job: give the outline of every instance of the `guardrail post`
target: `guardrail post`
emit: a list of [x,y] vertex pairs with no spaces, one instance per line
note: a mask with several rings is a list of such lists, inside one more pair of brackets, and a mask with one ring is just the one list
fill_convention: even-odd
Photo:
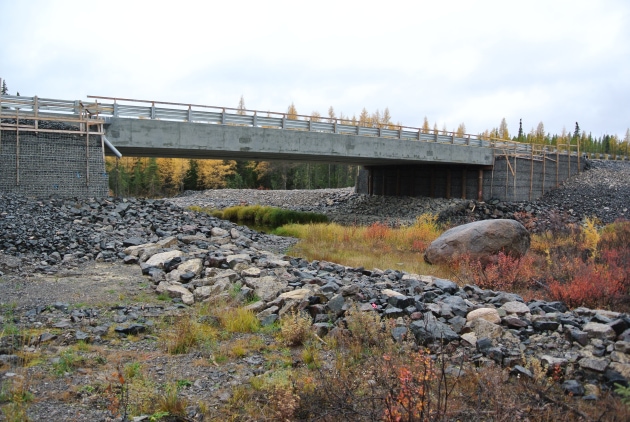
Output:
[[337,121],[335,121],[334,124],[334,133],[338,133],[337,128]]
[[380,126],[378,129],[378,137],[382,137],[382,131]]
[[466,145],[470,146],[470,134],[468,134],[466,142]]
[[113,107],[113,117],[118,117],[119,115],[119,107],[118,103],[114,102]]
[[455,142],[455,134],[453,131],[452,136],[451,143],[454,144]]
[[398,139],[402,139],[402,127],[399,127],[398,134]]
[[222,124],[225,125],[226,123],[226,115],[225,108],[223,108],[222,111]]
[[421,129],[418,129],[417,140],[420,141],[421,139],[421,131],[422,133]]
[[191,105],[189,105],[188,110],[188,114],[187,121],[190,122],[192,121],[192,114]]
[[281,128],[284,129],[285,129],[286,125],[286,115],[283,115],[282,119]]
[[254,112],[253,121],[253,127],[257,127],[258,125],[257,118],[257,114],[258,113]]
[[309,119],[309,122],[308,129],[310,133],[312,130],[312,119]]
[[434,134],[435,142],[438,142],[438,131],[436,130],[434,130]]
[[151,119],[155,119],[155,103],[152,103],[151,109],[150,116]]

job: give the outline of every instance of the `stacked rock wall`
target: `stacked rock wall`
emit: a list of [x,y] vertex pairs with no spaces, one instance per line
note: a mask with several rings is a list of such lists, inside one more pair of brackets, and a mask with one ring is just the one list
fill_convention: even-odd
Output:
[[108,177],[106,172],[100,136],[90,136],[88,146],[85,134],[40,132],[17,132],[10,130],[2,130],[0,134],[0,193],[17,193],[32,197],[46,197],[53,195],[64,197],[108,197]]

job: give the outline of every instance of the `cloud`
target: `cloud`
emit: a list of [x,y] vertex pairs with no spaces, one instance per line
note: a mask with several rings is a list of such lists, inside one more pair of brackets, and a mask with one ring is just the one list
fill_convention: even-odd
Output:
[[505,116],[511,132],[517,132],[520,117],[527,128],[543,121],[548,131],[555,133],[580,121],[580,126],[598,136],[605,133],[624,134],[628,126],[630,87],[630,31],[626,25],[630,17],[630,4],[624,1],[532,1],[528,2],[482,1],[411,2],[392,0],[386,3],[367,1],[300,3],[285,1],[202,2],[181,0],[177,2],[112,0],[105,3],[71,1],[32,1],[26,2],[0,1],[3,17],[0,37],[11,42],[0,43],[0,77],[6,78],[10,91],[56,98],[80,99],[89,94],[235,107],[243,94],[248,108],[284,112],[292,101],[303,115],[316,111],[326,115],[329,106],[349,116],[388,107],[394,120],[409,126],[420,126],[424,117],[452,130],[463,122],[472,134],[496,127]]

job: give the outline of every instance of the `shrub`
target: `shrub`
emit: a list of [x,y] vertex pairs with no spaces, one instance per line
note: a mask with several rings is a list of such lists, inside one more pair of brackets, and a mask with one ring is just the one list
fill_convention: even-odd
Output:
[[482,288],[496,290],[512,291],[531,287],[533,278],[535,278],[535,258],[531,255],[526,255],[520,258],[515,258],[500,252],[496,258],[496,262],[487,264],[484,268],[480,261],[471,260],[470,257],[463,257],[459,265],[459,270],[465,279],[470,281]]
[[182,316],[170,321],[170,328],[165,331],[161,338],[161,342],[167,353],[174,354],[184,354],[194,347],[204,342],[213,341],[216,337],[216,330],[211,326],[197,323],[189,316]]
[[311,327],[312,323],[311,317],[302,312],[292,312],[283,316],[280,323],[280,336],[284,344],[290,347],[297,346],[304,344],[311,335],[312,331]]
[[606,307],[619,301],[627,294],[630,283],[627,269],[623,263],[626,261],[619,262],[619,255],[617,251],[606,250],[602,252],[601,263],[579,263],[573,276],[570,280],[563,282],[554,279],[549,284],[549,295],[551,299],[565,302],[570,307],[584,306],[593,308]]
[[236,333],[252,333],[260,331],[260,322],[252,311],[240,307],[238,308],[230,308],[225,310],[219,317],[220,320],[223,326],[228,332]]

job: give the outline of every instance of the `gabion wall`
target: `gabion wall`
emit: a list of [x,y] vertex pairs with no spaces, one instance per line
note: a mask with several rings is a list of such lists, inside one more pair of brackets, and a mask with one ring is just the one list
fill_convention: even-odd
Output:
[[[86,135],[66,133],[19,132],[19,163],[18,160],[16,131],[4,130],[0,134],[0,193],[17,193],[32,197],[47,197],[53,195],[63,197],[106,197],[108,193],[108,180],[99,136],[90,136],[88,151],[86,153]],[[89,167],[89,179],[86,177]]]

